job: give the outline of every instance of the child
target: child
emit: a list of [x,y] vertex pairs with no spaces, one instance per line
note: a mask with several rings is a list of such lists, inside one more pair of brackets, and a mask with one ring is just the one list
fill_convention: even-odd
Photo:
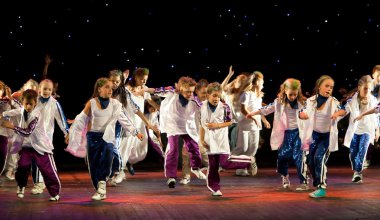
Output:
[[[69,144],[66,150],[76,156],[87,156],[88,167],[90,174],[92,183],[96,190],[95,194],[92,197],[93,200],[104,200],[106,197],[106,182],[111,174],[112,171],[113,151],[116,140],[115,135],[115,125],[117,120],[121,124],[123,128],[130,132],[141,140],[143,135],[136,130],[136,129],[122,111],[122,104],[117,100],[111,98],[112,94],[112,82],[107,78],[100,78],[95,82],[94,91],[92,97],[86,104],[82,112],[76,116],[75,120],[71,127],[67,136],[66,141]],[[87,139],[87,146],[83,148],[86,144],[86,143],[83,139],[83,134],[86,134],[85,130],[88,130],[86,135]]]
[[207,186],[211,191],[213,196],[222,196],[222,192],[220,190],[220,186],[219,166],[225,169],[238,169],[236,168],[245,169],[250,168],[250,172],[254,170],[254,159],[247,156],[240,157],[246,162],[233,162],[228,160],[230,155],[230,149],[228,137],[228,127],[232,122],[231,110],[227,104],[220,102],[222,92],[222,88],[220,84],[216,82],[208,84],[207,91],[208,96],[207,100],[203,102],[201,109],[201,123],[202,127],[200,129],[200,142],[208,151],[209,165],[207,179]]
[[168,179],[167,184],[169,188],[175,188],[176,183],[178,160],[179,136],[183,139],[187,150],[191,156],[191,172],[195,174],[200,179],[206,179],[206,176],[201,171],[201,158],[198,143],[199,138],[196,120],[196,113],[199,107],[196,102],[191,99],[194,92],[196,83],[191,77],[181,77],[178,82],[178,93],[174,93],[173,87],[164,87],[158,88],[154,91],[157,95],[166,96],[166,98],[162,101],[161,106],[160,130],[164,133],[167,133],[168,139],[168,144],[166,149],[165,162],[165,175]]
[[[160,157],[161,162],[164,158],[163,144],[161,138],[161,133],[159,130],[155,131],[150,129],[147,130],[148,138],[148,142],[151,147],[157,152]],[[147,118],[151,125],[158,127],[159,127],[159,110],[154,107],[147,102],[145,102],[145,106],[144,108],[146,113],[145,116]],[[152,100],[156,102],[159,106],[161,101],[159,97],[153,96],[152,95]]]
[[[259,144],[260,130],[262,129],[261,120],[263,121],[266,128],[270,128],[270,125],[265,116],[257,115],[252,118],[243,118],[238,121],[238,130],[236,148],[232,150],[231,155],[245,155],[251,157],[255,157]],[[241,112],[242,116],[245,116],[251,112],[256,111],[262,107],[262,102],[263,92],[262,92],[264,81],[264,77],[261,72],[255,71],[254,73],[246,77],[246,79],[242,81],[241,88],[242,93],[240,96],[239,100],[241,104]],[[235,174],[241,176],[256,175],[257,173],[257,165],[255,170],[249,174],[247,169],[237,169]]]
[[377,103],[377,99],[371,94],[372,84],[372,79],[368,74],[360,78],[358,82],[358,92],[354,94],[352,98],[348,100],[342,111],[346,115],[350,113],[350,123],[346,132],[344,143],[345,146],[350,148],[350,159],[353,171],[354,171],[352,182],[357,183],[361,183],[363,179],[362,175],[363,167],[369,145],[379,138],[378,117],[374,114],[363,116],[362,114],[376,107]]
[[[8,151],[8,146],[11,135],[8,129],[1,127],[0,128],[0,175],[2,174],[6,166],[6,163],[10,155]],[[11,95],[11,91],[9,87],[2,81],[0,81],[0,116],[3,112],[11,110],[11,108],[19,108],[20,106],[12,99]],[[13,169],[9,169],[6,174],[7,178],[9,179],[13,179]],[[1,124],[1,119],[0,122]]]
[[[41,117],[41,107],[36,108],[38,95],[36,91],[30,89],[23,92],[21,98],[23,108],[18,110],[18,117],[20,117],[20,126],[15,126],[11,121],[3,121],[2,126],[12,129],[19,135],[17,141],[14,142],[13,151],[15,152],[19,151],[20,156],[16,173],[16,180],[18,185],[17,194],[18,198],[23,198],[26,185],[31,168],[31,164],[34,159],[45,181],[48,191],[51,196],[50,201],[58,201],[61,187],[60,181],[57,172],[53,156],[53,146],[45,130],[44,123]],[[9,116],[9,111],[3,113],[3,116]]]
[[307,160],[313,180],[313,185],[318,189],[308,195],[314,198],[324,197],[327,195],[326,191],[327,183],[326,184],[327,175],[326,177],[327,169],[326,163],[330,152],[338,150],[338,139],[337,118],[339,114],[333,114],[340,109],[339,101],[332,97],[332,94],[334,86],[334,80],[329,76],[323,74],[316,82],[313,95],[308,99],[305,107],[299,115],[301,119],[306,120],[304,125],[305,129],[301,140],[303,151],[309,151]]
[[[189,154],[186,149],[186,147],[182,147],[182,174],[183,178],[181,179],[180,183],[185,185],[189,183],[190,183],[191,178],[190,171],[190,161]],[[197,105],[202,106],[203,100],[204,102],[207,98],[207,90],[208,82],[206,79],[202,79],[197,82],[196,88],[195,86],[195,91],[196,97],[195,95],[194,100],[199,104]],[[202,164],[206,166],[207,168],[208,164],[208,158],[206,150],[202,145],[199,145],[201,155],[202,159]],[[200,123],[200,118],[201,117],[197,116],[197,123]]]
[[[52,81],[48,79],[45,79],[40,82],[39,87],[39,93],[38,102],[37,106],[41,106],[43,110],[42,110],[41,114],[42,118],[47,134],[53,146],[53,139],[55,123],[54,121],[56,121],[62,132],[65,137],[68,132],[68,126],[66,122],[66,118],[64,114],[61,106],[57,100],[52,96],[54,88],[52,87],[54,86]],[[34,187],[31,192],[33,194],[41,194],[45,186],[43,179],[40,174],[39,170],[36,166],[35,161],[32,164],[32,174],[34,185]]]
[[267,115],[274,112],[273,127],[271,135],[271,144],[272,150],[278,150],[277,171],[282,177],[282,184],[283,188],[289,188],[290,184],[288,170],[288,164],[292,158],[297,168],[297,173],[300,180],[300,186],[295,189],[298,190],[308,190],[306,173],[307,169],[306,162],[306,152],[302,151],[301,146],[301,140],[303,129],[303,125],[301,120],[299,120],[298,115],[300,111],[304,107],[306,99],[302,93],[300,80],[289,78],[282,83],[276,100],[272,103],[262,108],[247,115],[248,118],[258,114]]

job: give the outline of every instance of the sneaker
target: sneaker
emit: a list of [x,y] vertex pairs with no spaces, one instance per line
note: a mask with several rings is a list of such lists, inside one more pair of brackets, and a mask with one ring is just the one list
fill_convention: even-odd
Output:
[[133,164],[131,164],[127,162],[126,166],[128,171],[132,176],[135,175],[135,171],[132,165]]
[[370,162],[370,160],[365,160],[363,164],[363,169],[368,169],[370,165],[371,160]]
[[112,178],[108,180],[108,185],[113,187],[117,186],[117,184],[114,179],[115,178]]
[[13,170],[8,170],[5,175],[7,179],[11,180],[15,180],[15,172],[14,174]]
[[204,180],[208,179],[207,178],[203,172],[199,169],[195,169],[194,171],[191,167],[191,172],[196,175],[198,179]]
[[308,195],[313,198],[317,198],[326,197],[327,193],[326,194],[326,189],[320,188],[319,188],[313,192]]
[[249,169],[249,174],[253,176],[255,176],[257,173],[258,169],[257,164],[255,158],[256,157],[252,157],[252,160],[251,165]]
[[53,197],[51,197],[50,196],[49,201],[57,201],[61,198],[59,197],[61,196],[57,195]]
[[219,190],[218,190],[215,192],[216,191],[212,192],[212,196],[222,196],[222,192]]
[[31,191],[31,194],[35,195],[43,193],[43,191],[46,187],[44,183],[42,182],[40,183],[35,183],[34,186]]
[[97,192],[92,196],[92,200],[94,200],[98,201],[106,199],[106,194],[102,194],[98,192]]
[[169,178],[167,181],[167,184],[169,188],[175,188],[176,182],[177,181],[173,178]]
[[296,191],[306,191],[310,189],[308,185],[309,184],[304,183],[306,184],[300,184],[296,189]]
[[236,169],[235,175],[236,174],[238,176],[249,176],[249,174],[247,170],[248,169]]
[[220,165],[218,171],[219,172],[223,172],[227,170],[225,169],[223,169]]
[[19,187],[18,186],[17,191],[16,193],[19,198],[24,198],[24,195],[25,187]]
[[283,176],[282,174],[282,184],[283,188],[289,188],[290,186],[290,184],[289,175]]
[[190,184],[190,178],[184,177],[186,178],[182,178],[180,181],[180,184],[187,185],[189,182]]
[[357,183],[362,183],[362,174],[358,172],[355,172],[353,176],[352,182]]
[[113,179],[116,184],[117,184],[121,183],[125,178],[126,180],[126,175],[124,171],[122,169],[120,172],[116,174],[115,172],[115,176],[116,175]]
[[106,182],[104,181],[99,181],[98,184],[97,192],[100,194],[104,194],[105,196],[106,192]]

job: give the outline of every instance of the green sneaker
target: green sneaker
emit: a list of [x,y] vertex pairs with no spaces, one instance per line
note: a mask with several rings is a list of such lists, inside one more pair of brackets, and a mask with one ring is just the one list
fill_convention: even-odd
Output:
[[315,198],[326,197],[327,193],[326,194],[326,189],[320,188],[319,188],[313,192],[309,194],[310,197]]

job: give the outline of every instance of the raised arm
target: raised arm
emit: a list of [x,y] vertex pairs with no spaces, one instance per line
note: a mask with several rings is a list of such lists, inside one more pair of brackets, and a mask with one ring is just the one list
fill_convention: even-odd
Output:
[[232,68],[232,64],[229,69],[229,72],[225,79],[223,81],[221,85],[222,89],[225,91],[226,91],[228,83],[233,75],[234,73],[233,69]]

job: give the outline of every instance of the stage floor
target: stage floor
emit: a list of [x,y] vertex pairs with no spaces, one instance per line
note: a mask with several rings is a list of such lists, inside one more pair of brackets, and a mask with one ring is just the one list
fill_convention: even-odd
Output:
[[89,174],[85,171],[59,172],[62,185],[60,202],[48,202],[49,196],[46,190],[40,195],[31,195],[31,177],[23,199],[19,199],[16,195],[16,182],[7,180],[3,175],[0,179],[0,219],[83,219],[150,219],[154,220],[161,219],[273,219],[380,219],[380,167],[376,166],[364,171],[364,182],[360,184],[351,183],[352,173],[350,167],[329,167],[328,172],[328,197],[316,199],[308,196],[311,191],[303,192],[296,192],[295,188],[298,182],[294,169],[290,169],[291,189],[282,189],[281,179],[276,173],[274,168],[267,168],[259,169],[258,175],[254,177],[236,177],[233,170],[220,173],[223,197],[212,197],[204,182],[193,178],[189,185],[184,186],[177,183],[176,188],[172,189],[168,188],[162,171],[139,171],[133,176],[127,175],[127,180],[115,187],[107,187],[107,199],[102,201],[91,201],[94,191],[89,178]]

